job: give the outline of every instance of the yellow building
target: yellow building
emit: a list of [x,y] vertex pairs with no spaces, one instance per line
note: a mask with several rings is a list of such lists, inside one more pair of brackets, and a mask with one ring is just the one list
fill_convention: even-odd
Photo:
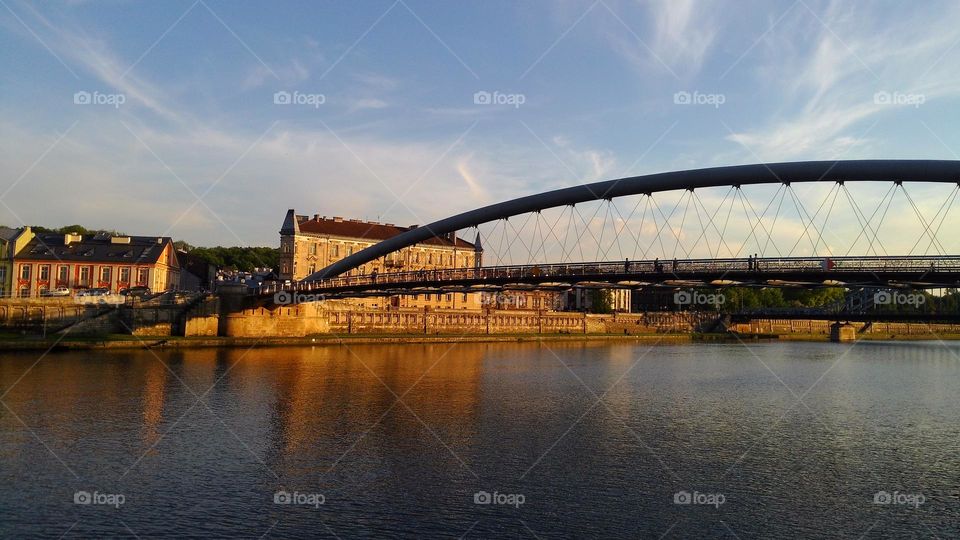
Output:
[[[291,208],[287,213],[280,231],[281,249],[279,277],[283,279],[300,280],[325,267],[358,251],[411,229],[391,224],[316,215],[312,217],[295,214]],[[482,262],[482,247],[478,243],[471,243],[453,234],[438,236],[370,262],[349,273],[361,274],[478,267]],[[354,303],[370,307],[424,307],[448,309],[479,309],[483,306],[478,293],[443,293],[366,299]]]
[[14,292],[13,281],[14,270],[13,261],[15,254],[25,247],[33,238],[34,234],[30,227],[15,229],[4,227],[0,227],[0,298],[7,296],[12,296]]

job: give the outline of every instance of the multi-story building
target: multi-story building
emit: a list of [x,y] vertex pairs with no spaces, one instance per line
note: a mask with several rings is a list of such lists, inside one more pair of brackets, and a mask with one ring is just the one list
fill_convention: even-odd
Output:
[[18,297],[41,296],[47,290],[63,287],[74,289],[93,288],[107,288],[113,293],[127,287],[145,286],[156,292],[179,288],[180,269],[171,237],[129,236],[116,236],[104,233],[90,237],[74,234],[37,233],[14,256],[13,265],[14,269],[13,286]]
[[[291,208],[287,213],[281,229],[280,279],[300,280],[325,267],[358,251],[413,228],[391,224],[316,215],[312,217],[295,214]],[[454,232],[449,235],[437,236],[368,263],[351,272],[359,274],[476,267],[482,264],[482,248],[478,240],[473,243],[457,237]],[[476,293],[421,294],[423,295],[372,299],[355,302],[368,307],[423,307],[457,309],[481,309],[482,305],[480,295]]]
[[0,227],[0,298],[13,295],[13,280],[14,270],[13,263],[14,255],[28,243],[33,237],[33,233],[30,227],[29,226],[16,229],[5,227]]

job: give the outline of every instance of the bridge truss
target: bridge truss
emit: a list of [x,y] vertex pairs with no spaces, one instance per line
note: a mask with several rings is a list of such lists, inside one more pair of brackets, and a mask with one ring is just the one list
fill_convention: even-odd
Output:
[[[959,214],[953,210],[960,191],[960,161],[872,160],[765,164],[681,171],[613,180],[550,191],[476,209],[418,227],[337,261],[293,287],[338,296],[413,294],[448,291],[487,291],[507,289],[568,289],[572,287],[715,287],[736,286],[787,287],[864,286],[920,288],[953,287],[960,283]],[[386,257],[401,257],[409,247],[433,237],[445,237],[451,234],[483,244],[481,267],[437,269],[408,264],[405,272],[375,274],[367,270]]]

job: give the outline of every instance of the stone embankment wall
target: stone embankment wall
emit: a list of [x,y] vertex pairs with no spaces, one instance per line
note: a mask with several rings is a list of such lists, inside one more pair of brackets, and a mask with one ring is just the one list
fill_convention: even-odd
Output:
[[168,304],[146,302],[123,305],[76,303],[70,298],[52,298],[6,299],[0,300],[0,331],[8,333],[39,335],[51,335],[61,333],[72,335],[128,334],[142,336],[214,336],[218,335],[219,309],[219,300],[212,297],[188,303]]
[[[128,334],[140,336],[300,337],[318,334],[418,334],[422,335],[501,334],[627,334],[681,333],[721,331],[715,314],[686,312],[668,313],[660,312],[606,315],[548,311],[490,310],[356,309],[332,301],[281,306],[243,308],[217,297],[208,297],[181,304],[141,304],[117,306],[78,304],[68,298],[0,299],[0,332],[39,335],[66,334],[77,335]],[[730,325],[730,329],[744,334],[809,335],[830,335],[831,322],[814,320],[759,320],[748,323]],[[920,336],[960,334],[960,325],[909,323],[853,323],[858,335],[897,336]]]
[[[730,330],[745,334],[775,334],[780,335],[791,334],[830,335],[832,322],[821,320],[787,320],[766,319],[729,325]],[[901,336],[922,336],[960,334],[960,325],[952,324],[902,323],[870,323],[854,322],[849,324],[855,328],[858,335]]]
[[222,315],[220,319],[220,335],[234,337],[272,336],[299,337],[314,334],[419,334],[429,335],[446,334],[581,334],[600,333],[637,334],[702,331],[705,326],[712,325],[716,317],[708,314],[686,313],[615,314],[599,315],[570,312],[495,310],[434,310],[412,309],[370,310],[333,306],[328,304],[310,303],[289,306],[248,308],[235,313]]

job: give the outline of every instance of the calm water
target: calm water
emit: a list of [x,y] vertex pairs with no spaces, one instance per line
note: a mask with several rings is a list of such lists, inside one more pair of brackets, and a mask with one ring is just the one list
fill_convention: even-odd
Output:
[[841,345],[810,343],[729,345],[535,344],[400,345],[171,352],[68,353],[3,355],[0,369],[0,537],[137,537],[542,538],[958,538],[960,527],[960,347],[918,343]]

